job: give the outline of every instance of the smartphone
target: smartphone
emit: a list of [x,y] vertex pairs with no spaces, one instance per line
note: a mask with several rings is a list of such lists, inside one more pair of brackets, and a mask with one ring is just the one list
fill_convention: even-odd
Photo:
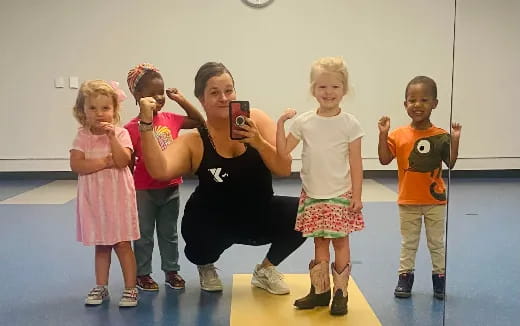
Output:
[[243,130],[242,127],[247,124],[246,119],[250,117],[250,109],[248,101],[230,101],[229,106],[229,114],[230,136],[231,140],[239,140],[245,138],[235,132],[239,130]]

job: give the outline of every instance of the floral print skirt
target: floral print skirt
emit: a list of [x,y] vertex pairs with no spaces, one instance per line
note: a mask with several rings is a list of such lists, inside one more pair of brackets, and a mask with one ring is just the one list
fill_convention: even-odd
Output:
[[350,232],[357,231],[364,229],[364,220],[361,212],[354,212],[349,209],[350,201],[353,194],[349,191],[337,197],[325,199],[316,199],[307,196],[306,192],[302,189],[300,197],[295,227],[296,231],[302,232],[304,237],[314,237],[337,238],[346,237]]

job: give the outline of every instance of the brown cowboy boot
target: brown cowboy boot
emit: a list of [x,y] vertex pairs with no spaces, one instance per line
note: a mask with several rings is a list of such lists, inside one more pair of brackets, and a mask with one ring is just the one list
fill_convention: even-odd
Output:
[[350,262],[344,269],[341,273],[337,273],[334,262],[331,266],[333,277],[334,287],[333,291],[334,295],[332,301],[330,312],[331,315],[343,315],[347,314],[348,310],[347,306],[348,300],[348,295],[347,290],[348,284],[351,268]]
[[330,279],[327,261],[317,263],[312,259],[309,265],[311,284],[310,291],[308,295],[295,301],[293,305],[300,309],[311,309],[320,306],[329,306],[331,296],[330,287]]

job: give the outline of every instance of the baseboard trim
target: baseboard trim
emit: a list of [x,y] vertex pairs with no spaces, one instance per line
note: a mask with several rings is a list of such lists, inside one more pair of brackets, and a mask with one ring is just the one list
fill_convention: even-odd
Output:
[[[451,172],[451,178],[520,178],[520,169],[502,169],[498,170],[451,170],[453,171],[443,170],[443,177],[447,178],[449,172]],[[364,178],[368,179],[379,178],[397,178],[397,170],[364,170]],[[292,172],[291,178],[295,177],[298,178],[299,176],[299,172]]]
[[[0,172],[0,180],[40,179],[47,180],[72,180],[77,179],[77,175],[70,171],[28,171],[26,172],[14,171],[12,172]],[[520,169],[502,169],[500,170],[455,170],[451,171],[451,178],[520,178]],[[364,178],[397,178],[397,170],[364,170]],[[290,176],[286,177],[276,177],[274,179],[299,178],[299,172],[292,172]],[[197,178],[194,176],[188,176],[184,178],[187,180]],[[444,171],[444,177],[448,177],[448,171]]]
[[0,172],[0,180],[19,180],[23,179],[36,180],[40,179],[41,180],[72,180],[77,179],[77,174],[70,171],[14,171],[10,172]]

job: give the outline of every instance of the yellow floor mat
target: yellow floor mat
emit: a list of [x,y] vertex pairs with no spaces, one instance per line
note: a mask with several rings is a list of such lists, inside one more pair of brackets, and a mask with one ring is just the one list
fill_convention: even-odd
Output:
[[305,296],[309,292],[310,282],[308,274],[285,274],[285,279],[291,289],[291,293],[287,295],[273,295],[263,290],[250,286],[251,274],[234,274],[233,279],[233,285],[230,324],[234,326],[252,326],[259,325],[263,326],[292,325],[304,326],[311,325],[340,325],[381,326],[380,322],[363,295],[351,277],[349,284],[349,293],[348,314],[340,317],[330,315],[328,307],[322,307],[309,310],[299,310],[292,307],[295,299]]

